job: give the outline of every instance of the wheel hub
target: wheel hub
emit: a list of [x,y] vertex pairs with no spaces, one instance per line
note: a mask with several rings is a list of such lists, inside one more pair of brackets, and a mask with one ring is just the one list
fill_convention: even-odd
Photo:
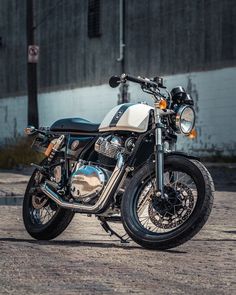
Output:
[[172,187],[166,186],[164,188],[164,198],[159,198],[161,197],[155,198],[157,197],[153,198],[152,205],[154,209],[162,215],[173,215],[175,210],[175,208],[180,207],[182,204],[182,202],[180,198],[180,193],[179,191],[175,191]]
[[48,202],[48,198],[44,197],[40,197],[40,196],[33,195],[32,198],[32,204],[35,209],[40,209],[44,207],[47,203]]

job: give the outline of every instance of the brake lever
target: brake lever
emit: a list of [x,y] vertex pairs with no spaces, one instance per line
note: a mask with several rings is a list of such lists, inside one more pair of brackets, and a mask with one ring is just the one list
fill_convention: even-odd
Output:
[[[161,93],[160,95],[160,91],[157,87],[155,90],[151,90],[149,86],[148,88],[146,85],[141,85],[141,87],[142,91],[148,94],[154,95],[156,99],[157,98],[158,100],[158,97],[162,97]],[[157,91],[158,89],[158,93]]]

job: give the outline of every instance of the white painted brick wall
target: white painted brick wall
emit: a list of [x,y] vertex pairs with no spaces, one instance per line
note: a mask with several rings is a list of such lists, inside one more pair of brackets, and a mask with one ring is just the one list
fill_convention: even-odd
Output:
[[182,140],[179,142],[186,148],[201,151],[202,154],[210,154],[214,151],[220,154],[236,155],[236,68],[229,69],[224,69],[216,71],[203,72],[199,73],[194,73],[187,75],[178,75],[170,77],[167,77],[167,84],[169,88],[179,84],[187,88],[188,84],[192,89],[191,93],[196,103],[197,116],[196,127],[199,135],[196,141]]
[[[196,126],[198,133],[198,138],[194,141],[187,139],[181,135],[179,137],[179,148],[188,151],[207,155],[211,155],[216,153],[227,155],[236,155],[236,100],[235,96],[236,90],[236,68],[228,68],[224,69],[205,72],[200,72],[170,76],[164,78],[169,90],[175,86],[181,85],[190,90],[195,102],[195,107],[197,111],[197,119]],[[39,95],[39,117],[40,125],[44,126],[48,126],[57,119],[68,117],[81,117],[86,118],[94,122],[100,122],[105,115],[111,108],[117,104],[117,99],[118,89],[113,89],[106,85],[88,87],[48,93]],[[16,133],[21,133],[27,122],[27,102],[26,97],[17,97],[13,98],[0,99],[0,141],[7,137],[15,136]],[[141,91],[139,86],[132,83],[130,83],[129,91],[131,96],[131,101],[136,102],[146,100],[150,103],[152,103],[148,96]]]
[[108,111],[117,104],[117,99],[118,89],[113,89],[107,85],[99,85],[101,86],[88,87],[61,91],[42,94],[39,95],[39,119],[40,125],[45,126],[51,125],[54,121],[62,118],[75,117],[81,117],[99,123],[103,118]]
[[[196,140],[190,140],[184,136],[180,135],[178,138],[178,148],[187,151],[205,155],[219,154],[228,155],[236,155],[236,68],[226,68],[226,69],[204,72],[199,72],[187,74],[182,74],[164,77],[165,83],[168,89],[171,89],[176,86],[180,85],[189,90],[195,102],[195,108],[197,116],[196,125],[198,136]],[[147,100],[150,104],[152,101],[147,96],[141,92],[139,86],[130,83],[131,101],[137,101]]]
[[20,134],[22,134],[23,130],[23,129],[27,124],[27,101],[26,97],[22,96],[18,97],[16,97],[0,99],[0,142],[2,142],[9,138],[13,138]]

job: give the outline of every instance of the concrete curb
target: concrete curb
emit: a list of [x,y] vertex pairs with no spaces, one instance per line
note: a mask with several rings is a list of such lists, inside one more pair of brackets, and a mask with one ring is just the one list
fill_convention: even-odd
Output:
[[5,197],[0,197],[0,206],[17,206],[22,205],[23,201],[23,196],[7,196]]
[[208,162],[203,163],[207,166],[205,167],[212,168],[225,168],[232,169],[236,169],[236,163],[222,163]]

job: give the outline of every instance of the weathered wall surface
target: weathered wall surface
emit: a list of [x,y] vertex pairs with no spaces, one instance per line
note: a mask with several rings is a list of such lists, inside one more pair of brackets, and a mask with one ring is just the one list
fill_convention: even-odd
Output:
[[127,54],[126,58],[127,62],[127,71],[137,74],[141,74],[149,76],[161,74],[161,75],[181,73],[206,70],[235,65],[236,63],[236,26],[235,22],[236,16],[236,2],[233,0],[177,0],[153,0],[149,1],[135,0],[130,0],[125,2],[127,3],[127,26],[126,34]]
[[[232,0],[177,0],[130,0],[126,1],[125,28],[126,45],[125,62],[126,71],[135,75],[151,76],[156,75],[166,75],[228,67],[236,65],[236,2]],[[100,0],[100,16],[101,36],[97,38],[89,38],[87,28],[88,0],[70,0],[64,1],[50,0],[35,1],[35,41],[40,47],[40,60],[38,65],[39,83],[39,92],[45,92],[73,88],[105,84],[110,76],[121,72],[121,64],[115,60],[119,55],[119,0],[110,1]],[[0,0],[0,36],[4,45],[0,48],[0,67],[5,70],[0,72],[0,97],[13,96],[26,93],[26,48],[25,1],[11,0]]]
[[[119,53],[119,49],[118,45],[119,39],[118,31],[119,27],[119,1],[101,1],[101,37],[97,38],[89,38],[87,30],[88,0],[79,1],[73,0],[68,0],[62,2],[51,14],[44,23],[37,28],[36,33],[36,37],[41,49],[41,53],[39,67],[39,88],[43,91],[76,87],[80,87],[104,84],[108,77],[115,73],[120,72],[120,65],[116,60]],[[39,13],[36,19],[40,20],[50,8],[54,1],[43,0],[38,2],[37,9]]]
[[[126,21],[125,32],[126,42],[125,65],[126,71],[134,75],[152,76],[163,75],[167,77],[167,85],[171,87],[181,83],[191,92],[196,101],[198,138],[195,142],[180,140],[180,146],[203,154],[219,153],[236,155],[236,117],[235,113],[236,73],[236,2],[232,0],[177,0],[128,0],[126,4]],[[39,102],[39,117],[41,125],[48,125],[60,117],[81,116],[99,122],[110,108],[117,104],[118,90],[109,89],[107,83],[110,76],[121,73],[121,64],[115,60],[119,55],[119,0],[107,1],[101,0],[101,36],[97,38],[89,38],[87,32],[88,0],[50,1],[49,0],[34,1],[35,5],[36,42],[40,47],[40,57],[38,65]],[[11,0],[0,0],[0,143],[7,137],[14,137],[17,133],[21,133],[27,122],[26,75],[26,48],[25,1]],[[146,96],[135,86],[130,84],[131,101],[143,100]]]
[[[197,115],[196,127],[198,132],[198,136],[196,140],[192,141],[181,135],[179,137],[179,148],[192,153],[208,156],[215,155],[236,155],[236,102],[235,97],[236,87],[235,82],[236,68],[227,68],[218,70],[165,76],[166,85],[170,88],[179,85],[183,85],[194,98]],[[107,84],[98,86],[89,87],[39,94],[39,113],[40,125],[44,126],[48,126],[58,119],[68,117],[81,117],[86,118],[94,122],[100,122],[108,111],[117,104],[118,89],[109,88]],[[27,103],[26,96],[0,100],[0,138],[8,137],[9,135],[14,136],[17,131],[21,133],[26,124],[26,115]],[[150,105],[153,101],[145,94],[141,91],[139,86],[130,83],[129,89],[130,97],[132,102],[138,102],[146,100]]]
[[0,71],[0,98],[11,96],[11,97],[18,96],[26,92],[26,36],[25,31],[26,27],[25,22],[25,1],[7,0],[0,0]]
[[26,96],[18,96],[16,97],[9,97],[4,99],[0,99],[0,143],[4,142],[6,140],[14,138],[20,134],[21,136],[23,132],[23,130],[27,124],[27,100]]
[[[165,76],[165,82],[169,89],[179,85],[183,86],[192,96],[194,100],[196,113],[197,114],[196,127],[199,136],[194,140],[190,140],[184,136],[180,135],[178,138],[178,147],[183,150],[193,152],[199,155],[211,156],[214,155],[227,155],[229,156],[236,155],[236,101],[235,99],[236,87],[235,83],[236,79],[236,67],[202,72],[194,72],[187,74],[180,74],[168,76]],[[130,90],[133,101],[142,101],[144,96],[137,86],[130,84]],[[150,103],[151,101],[145,97]],[[135,94],[137,95],[135,99]]]
[[86,87],[55,92],[42,93],[39,98],[39,107],[40,111],[39,116],[40,124],[48,126],[52,124],[56,120],[61,118],[72,117],[81,117],[92,121],[93,122],[99,123],[107,112],[113,107],[117,104],[117,99],[118,89],[113,89],[106,85],[98,85],[100,86]]

